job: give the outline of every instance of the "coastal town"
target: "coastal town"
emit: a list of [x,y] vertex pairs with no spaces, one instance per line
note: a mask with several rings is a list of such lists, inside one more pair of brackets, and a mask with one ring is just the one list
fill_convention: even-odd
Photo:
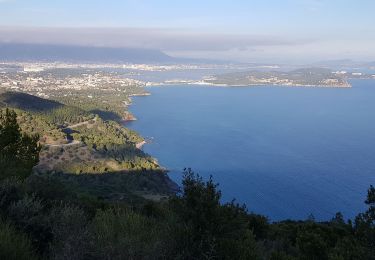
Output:
[[[71,94],[75,91],[84,91],[88,90],[92,91],[115,92],[127,92],[129,87],[140,87],[146,84],[134,79],[123,77],[115,73],[102,71],[97,67],[92,65],[88,67],[84,66],[73,66],[69,64],[54,66],[48,63],[44,64],[26,64],[13,64],[14,66],[5,67],[0,65],[0,87],[7,90],[23,92],[45,98],[49,98],[55,95],[62,95],[67,96]],[[88,92],[87,98],[94,98]]]
[[[180,84],[210,86],[244,86],[265,85],[315,87],[350,87],[349,79],[374,79],[375,75],[358,72],[352,72],[344,70],[332,71],[325,69],[301,69],[289,72],[273,71],[254,71],[213,75],[206,75],[199,80],[191,79],[167,79],[162,82],[155,82],[139,80],[136,76],[146,73],[159,73],[173,71],[193,70],[219,68],[231,68],[230,65],[200,65],[178,64],[171,65],[151,64],[105,64],[54,62],[1,62],[0,67],[0,90],[23,92],[39,97],[61,101],[79,99],[92,99],[104,104],[113,102],[113,97],[119,102],[126,106],[131,104],[131,95],[149,95],[143,87],[147,86]],[[133,119],[128,112],[123,118]]]

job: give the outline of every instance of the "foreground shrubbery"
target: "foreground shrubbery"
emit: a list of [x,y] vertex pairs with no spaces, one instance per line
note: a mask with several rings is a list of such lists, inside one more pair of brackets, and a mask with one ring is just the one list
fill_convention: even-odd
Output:
[[8,223],[0,221],[0,259],[13,259],[26,260],[37,259],[35,256],[30,239],[24,234],[16,230],[15,227]]
[[113,204],[94,200],[82,200],[52,178],[32,176],[23,181],[13,179],[3,180],[0,184],[0,213],[1,217],[0,228],[0,254],[17,259],[30,259],[34,257],[58,259],[222,259],[374,259],[374,239],[375,235],[374,218],[374,187],[370,188],[368,198],[369,210],[359,215],[352,224],[345,222],[340,214],[328,222],[321,223],[312,221],[287,221],[271,223],[263,216],[248,213],[245,208],[234,203],[220,204],[220,193],[212,181],[205,182],[188,170],[185,174],[183,189],[181,194],[163,202],[154,202],[146,201],[134,205],[130,203]]
[[[36,152],[38,148],[36,142],[23,142],[17,126],[16,128],[14,113],[3,115],[1,122],[9,122],[0,126],[0,135],[9,139],[2,139],[1,153],[6,156],[9,147],[19,145],[21,153],[16,152],[14,158],[22,168],[14,167],[6,160],[0,160],[0,259],[273,259],[375,259],[375,188],[370,186],[366,202],[369,210],[358,215],[354,221],[345,222],[343,217],[339,212],[331,221],[319,223],[312,219],[305,221],[286,221],[270,223],[266,217],[249,213],[246,208],[233,202],[224,204],[220,204],[221,194],[213,180],[204,181],[190,170],[186,169],[181,192],[165,201],[155,202],[130,198],[115,202],[103,199],[100,195],[77,188],[72,189],[72,183],[55,175],[48,176],[28,175],[31,171],[32,163],[37,161]],[[96,176],[82,176],[88,181]],[[33,156],[31,162],[27,153]]]

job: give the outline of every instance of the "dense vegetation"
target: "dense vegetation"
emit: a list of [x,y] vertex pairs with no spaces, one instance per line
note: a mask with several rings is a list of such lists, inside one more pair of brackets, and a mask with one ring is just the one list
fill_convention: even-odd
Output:
[[[368,210],[360,214],[352,221],[346,221],[339,212],[330,222],[315,222],[313,218],[303,221],[286,221],[271,223],[266,217],[248,212],[246,208],[233,202],[224,204],[220,203],[221,194],[213,180],[204,181],[189,169],[185,173],[181,192],[166,199],[156,202],[140,198],[129,197],[115,200],[107,200],[99,195],[100,191],[93,190],[89,193],[78,185],[73,185],[57,175],[31,175],[27,177],[16,165],[8,165],[9,161],[1,160],[0,170],[0,259],[194,259],[375,259],[375,188],[371,186],[365,202],[368,206]],[[25,155],[16,159],[22,164],[26,158],[34,158],[33,162],[37,163],[36,142],[26,142],[31,149],[23,149],[24,143],[13,112],[7,111],[2,117],[0,132],[7,146],[1,146],[0,152],[6,155],[9,144],[18,148],[13,148]],[[24,169],[31,173],[32,164],[26,159]],[[77,184],[91,180],[87,179],[78,179]],[[114,188],[108,184],[107,189]]]
[[[40,154],[40,162],[36,170],[43,172],[50,171],[79,174],[94,173],[103,173],[123,171],[145,171],[160,170],[159,166],[154,159],[136,147],[136,144],[142,142],[143,138],[133,131],[124,127],[117,121],[109,120],[113,118],[121,118],[119,112],[120,108],[125,109],[120,101],[126,99],[127,95],[119,96],[113,104],[107,106],[100,101],[110,97],[105,95],[99,100],[87,98],[77,101],[82,94],[76,94],[60,98],[66,103],[41,98],[24,93],[12,92],[2,92],[0,96],[0,107],[9,107],[16,110],[18,115],[17,120],[23,132],[29,135],[39,135],[42,150]],[[105,118],[99,117],[104,114]]]
[[61,103],[55,101],[44,99],[31,95],[25,93],[7,92],[0,93],[0,103],[3,103],[5,106],[29,112],[42,117],[44,119],[50,123],[63,125],[67,123],[78,123],[85,120],[89,117],[89,113],[79,108],[73,106],[65,105]]
[[97,114],[102,118],[106,120],[113,120],[118,121],[122,120],[127,117],[128,112],[124,108],[124,102],[130,103],[130,100],[128,96],[131,93],[143,93],[141,88],[132,88],[131,91],[128,90],[129,93],[125,90],[119,93],[113,90],[104,91],[86,90],[70,90],[68,95],[65,96],[54,92],[54,99],[67,105],[79,108],[89,113]]
[[2,173],[0,178],[4,178],[16,174],[23,178],[30,174],[32,167],[38,162],[40,147],[38,144],[39,137],[36,135],[32,136],[21,133],[17,121],[17,116],[15,112],[7,109],[4,111],[0,110],[0,169]]

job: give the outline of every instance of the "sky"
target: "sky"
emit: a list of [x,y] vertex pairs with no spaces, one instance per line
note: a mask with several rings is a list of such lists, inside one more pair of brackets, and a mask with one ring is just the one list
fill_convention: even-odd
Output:
[[375,61],[375,0],[190,0],[55,0],[0,0],[0,42],[35,43],[144,48],[158,49],[174,56],[200,58],[209,58],[250,62],[313,62],[322,60],[349,59],[365,61]]

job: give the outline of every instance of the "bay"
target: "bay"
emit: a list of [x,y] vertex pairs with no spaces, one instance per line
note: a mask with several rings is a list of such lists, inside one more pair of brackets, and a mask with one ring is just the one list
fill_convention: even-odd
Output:
[[317,220],[329,220],[338,211],[342,212],[345,218],[351,218],[365,208],[364,201],[369,185],[375,183],[375,80],[353,80],[351,88],[244,87],[208,87],[185,85],[151,87],[147,89],[152,95],[145,97],[134,97],[131,111],[139,119],[126,125],[152,141],[142,149],[157,159],[161,165],[169,169],[171,178],[180,184],[183,169],[189,167],[206,179],[211,175],[218,184],[223,194],[223,202],[233,199],[246,204],[249,211],[267,215],[271,220],[292,219],[305,219],[312,213]]

